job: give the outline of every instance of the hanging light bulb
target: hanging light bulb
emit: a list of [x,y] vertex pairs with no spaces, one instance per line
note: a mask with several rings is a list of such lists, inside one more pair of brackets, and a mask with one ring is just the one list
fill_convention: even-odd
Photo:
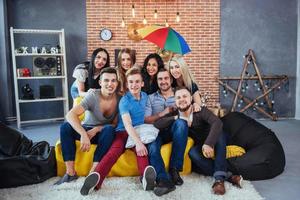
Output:
[[154,14],[154,18],[157,19],[158,17],[157,9],[155,9]]
[[180,16],[179,12],[177,12],[176,17],[176,22],[180,22]]
[[169,27],[168,20],[166,18],[165,22],[165,26],[168,27]]
[[144,14],[143,24],[146,25],[147,23],[147,21],[145,16]]
[[132,6],[132,16],[135,17],[135,7],[133,3]]
[[123,27],[124,29],[125,25],[125,21],[123,16],[122,18],[121,27]]

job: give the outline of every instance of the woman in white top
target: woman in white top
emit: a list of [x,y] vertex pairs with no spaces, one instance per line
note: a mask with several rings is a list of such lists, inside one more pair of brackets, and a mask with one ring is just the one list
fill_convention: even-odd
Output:
[[71,95],[73,99],[74,99],[80,96],[84,97],[89,89],[99,89],[100,85],[98,84],[100,72],[102,69],[110,66],[110,60],[109,55],[106,49],[100,48],[96,48],[93,52],[91,56],[91,61],[88,65],[87,63],[81,64],[76,66],[73,73],[73,77],[77,79],[74,82],[71,87]]

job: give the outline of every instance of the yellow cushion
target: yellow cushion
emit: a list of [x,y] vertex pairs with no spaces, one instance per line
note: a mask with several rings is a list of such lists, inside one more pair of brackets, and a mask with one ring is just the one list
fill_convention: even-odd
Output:
[[241,156],[246,153],[245,149],[239,146],[235,145],[229,145],[227,146],[226,147],[226,158],[229,159],[227,158],[237,157]]
[[[226,146],[226,159],[230,158],[235,157],[241,156],[246,153],[245,149],[239,146],[235,145],[230,145]],[[214,159],[215,159],[215,157],[211,158]]]
[[[76,98],[73,100],[73,107],[77,105],[79,105],[83,98],[83,97],[80,96]],[[83,121],[85,116],[84,112],[82,115],[81,114],[79,118],[81,122],[82,121]]]
[[[134,152],[128,149],[127,149],[120,157],[114,165],[110,171],[109,176],[137,176],[139,175],[138,171],[137,166],[136,156]],[[97,145],[91,145],[91,150],[88,152],[82,152],[79,150],[80,142],[76,140],[75,170],[79,176],[87,176],[92,165],[93,159],[93,155]],[[59,140],[55,145],[55,150],[57,165],[57,176],[63,176],[66,170],[62,155],[61,148],[61,144]],[[190,137],[187,142],[187,146],[184,155],[184,161],[183,170],[180,174],[189,174],[191,171],[191,161],[188,155],[190,149],[194,143]],[[171,153],[172,148],[172,143],[169,143],[162,146],[161,151],[162,156],[167,170],[169,166],[169,160]]]

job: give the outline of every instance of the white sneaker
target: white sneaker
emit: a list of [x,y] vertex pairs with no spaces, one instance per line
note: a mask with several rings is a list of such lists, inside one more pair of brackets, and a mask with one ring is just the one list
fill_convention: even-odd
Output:
[[156,172],[153,166],[150,165],[145,168],[142,180],[143,189],[146,190],[153,190],[155,186],[156,174]]
[[93,172],[89,174],[86,178],[82,187],[80,191],[81,195],[85,195],[84,196],[88,195],[89,192],[99,183],[100,179],[100,174],[97,172]]

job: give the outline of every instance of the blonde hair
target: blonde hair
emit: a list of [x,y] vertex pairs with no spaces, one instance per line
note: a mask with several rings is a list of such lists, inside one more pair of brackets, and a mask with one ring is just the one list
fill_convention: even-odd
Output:
[[[167,69],[170,73],[170,64],[172,61],[176,62],[179,66],[182,72],[182,77],[185,88],[186,86],[191,92],[192,90],[192,83],[194,82],[196,85],[196,82],[192,74],[189,69],[187,64],[182,56],[178,55],[173,56],[168,62],[167,67]],[[173,80],[176,81],[176,79]]]
[[133,68],[128,69],[125,75],[126,76],[126,80],[129,76],[138,74],[141,75],[142,78],[142,76],[140,68],[136,67],[131,67]]

